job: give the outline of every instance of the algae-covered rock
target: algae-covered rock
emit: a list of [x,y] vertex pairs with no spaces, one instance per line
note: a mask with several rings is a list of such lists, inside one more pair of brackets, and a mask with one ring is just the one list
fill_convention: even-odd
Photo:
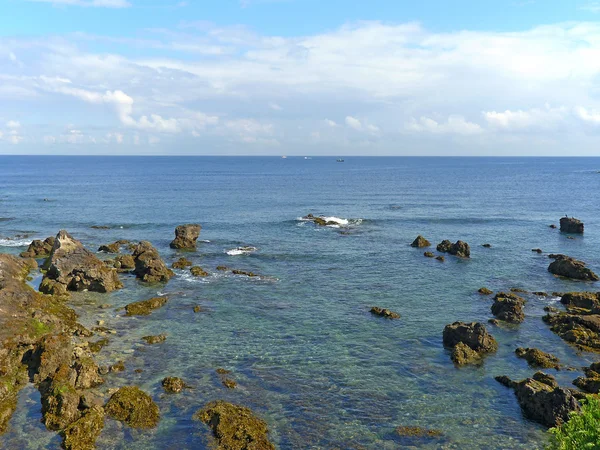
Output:
[[193,265],[193,263],[186,258],[185,257],[181,257],[176,261],[172,264],[172,268],[177,269],[184,269]]
[[[496,340],[487,331],[484,325],[480,323],[475,323],[455,322],[446,326],[443,333],[443,342],[444,346],[453,350],[452,360],[456,362],[463,361],[466,363],[476,362],[476,359],[473,354],[464,348],[464,345],[481,357],[488,353],[496,352],[498,346]],[[454,354],[454,348],[460,344],[465,344],[459,347]]]
[[595,394],[600,393],[600,362],[595,362],[597,363],[593,363],[588,367],[584,368],[585,377],[579,377],[573,381],[573,384],[580,388],[582,390],[588,393]]
[[162,380],[162,385],[165,391],[169,393],[179,393],[188,386],[186,384],[181,378],[177,377],[167,377]]
[[227,378],[223,378],[222,381],[222,383],[226,388],[231,389],[235,389],[237,386],[237,381],[236,383],[233,379]]
[[132,255],[135,263],[135,268],[133,272],[137,277],[143,281],[151,283],[166,282],[175,275],[170,269],[169,270],[156,249],[147,241],[141,241],[135,248]]
[[548,271],[556,275],[557,275],[573,279],[588,281],[598,281],[600,279],[593,271],[586,267],[586,263],[564,255],[551,255],[549,256],[555,260],[548,266]]
[[520,358],[525,359],[531,367],[560,369],[560,360],[556,357],[550,354],[535,348],[522,348],[520,347],[515,350],[515,354]]
[[454,363],[458,365],[475,364],[482,360],[481,355],[462,342],[459,342],[452,350],[451,355],[451,359]]
[[49,430],[61,430],[77,420],[82,415],[79,409],[80,401],[80,395],[74,387],[75,373],[66,363],[58,369],[56,373],[39,384],[39,389],[41,394],[43,422]]
[[119,255],[114,259],[113,263],[113,267],[117,269],[118,272],[129,272],[135,268],[135,261],[131,255]]
[[152,311],[161,307],[165,305],[169,299],[165,296],[161,297],[155,297],[147,300],[135,302],[125,306],[127,316],[140,315],[149,315]]
[[429,258],[433,258],[435,257],[434,253],[430,252],[424,252],[424,256]]
[[485,287],[483,287],[478,290],[479,295],[480,294],[485,295],[489,295],[493,294],[493,291]]
[[151,345],[160,343],[164,342],[167,338],[168,337],[164,334],[158,334],[160,335],[155,335],[145,336],[141,338],[148,344]]
[[120,246],[121,246],[120,242],[112,242],[114,243],[101,245],[98,249],[98,252],[113,253],[119,253],[120,251]]
[[400,314],[399,314],[388,309],[377,307],[372,307],[370,310],[371,313],[378,316],[390,319],[396,319],[400,318]]
[[193,276],[200,277],[205,277],[209,276],[209,273],[207,272],[199,266],[193,266],[195,267],[191,267],[190,271]]
[[525,302],[524,299],[512,293],[499,292],[494,298],[494,302],[491,308],[491,312],[500,320],[511,323],[522,323],[525,317],[523,307]]
[[395,429],[395,433],[403,437],[438,437],[442,436],[442,432],[438,430],[432,429],[428,429],[416,426],[400,426]]
[[170,243],[170,247],[175,249],[192,250],[196,250],[197,242],[201,229],[201,225],[197,224],[184,224],[176,227],[175,232],[175,239]]
[[133,428],[140,428],[144,429],[153,428],[157,426],[160,419],[159,409],[150,396],[135,386],[127,386],[119,389],[111,396],[105,407],[106,413],[112,418],[123,422]]
[[543,317],[543,320],[551,326],[551,330],[560,336],[561,338],[583,350],[600,352],[600,315],[596,314],[581,315],[566,313],[559,313],[557,314],[549,314]]
[[427,240],[422,236],[420,235],[412,242],[411,246],[417,248],[421,248],[428,247],[432,244]]
[[207,424],[211,429],[220,450],[275,450],[274,446],[268,439],[268,428],[266,422],[256,416],[249,408],[221,401],[213,401],[197,412],[194,417]]
[[26,251],[21,253],[20,256],[24,258],[47,258],[50,254],[54,245],[55,237],[47,237],[44,241],[40,240],[33,240],[28,247]]
[[95,406],[85,411],[85,412],[80,418],[66,427],[61,433],[63,440],[63,446],[65,450],[94,450],[96,447],[95,443],[97,439],[104,427],[104,419],[105,413],[103,407]]
[[238,275],[242,275],[250,277],[259,277],[259,275],[249,271],[241,270],[237,269],[233,269],[232,272],[233,274]]
[[561,299],[561,303],[569,309],[577,308],[578,309],[584,309],[591,313],[600,313],[600,293],[596,292],[570,292],[562,295]]
[[460,240],[453,244],[450,240],[443,240],[437,247],[437,251],[444,253],[449,253],[449,254],[464,258],[470,258],[470,249],[469,245],[465,242]]

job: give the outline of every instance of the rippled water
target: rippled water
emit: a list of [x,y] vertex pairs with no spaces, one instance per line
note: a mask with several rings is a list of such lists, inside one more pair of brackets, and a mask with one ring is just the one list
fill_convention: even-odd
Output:
[[[269,422],[272,440],[281,448],[399,448],[542,449],[545,430],[523,417],[512,392],[495,382],[494,375],[528,376],[535,372],[513,354],[517,346],[534,346],[557,355],[565,364],[579,368],[596,359],[591,354],[579,354],[548,330],[541,319],[544,307],[558,299],[527,296],[526,321],[518,327],[488,327],[501,346],[481,367],[455,369],[441,341],[443,326],[456,320],[488,321],[491,301],[475,292],[483,285],[497,291],[517,287],[533,291],[599,290],[595,285],[556,279],[547,272],[548,258],[530,251],[536,247],[581,258],[600,272],[599,159],[349,158],[342,164],[331,158],[251,158],[0,157],[0,252],[18,253],[32,238],[44,238],[64,228],[91,248],[119,239],[151,240],[169,264],[183,255],[212,273],[206,280],[194,279],[181,270],[166,286],[144,286],[128,275],[122,276],[126,288],[112,294],[74,294],[73,305],[89,327],[101,318],[118,333],[98,356],[103,364],[123,360],[128,370],[105,377],[111,386],[134,383],[151,393],[160,407],[163,419],[157,431],[133,431],[108,420],[98,448],[117,449],[151,448],[206,449],[206,429],[190,417],[209,400],[224,399],[249,406]],[[34,388],[25,389],[9,433],[0,439],[1,448],[56,448],[60,440],[40,423],[39,397]],[[408,246],[419,233],[435,244],[444,239],[463,239],[472,245],[470,261],[447,257],[443,264]],[[183,254],[168,247],[175,226],[189,221],[203,224],[198,252]],[[125,318],[115,308],[159,293],[169,293],[169,304],[146,318]],[[585,220],[586,234],[573,240],[547,226],[567,213]],[[431,427],[443,431],[442,439],[403,440],[393,433],[398,425]],[[318,227],[298,219],[308,213],[349,219],[348,228]],[[179,395],[164,395],[159,381],[166,376],[181,376],[195,388]],[[375,304],[401,313],[398,322],[372,317],[367,309]],[[269,276],[260,280],[216,272],[220,264]],[[214,369],[229,368],[239,387],[231,391],[223,387]],[[164,344],[146,347],[140,337],[163,332],[169,336]],[[568,386],[581,372],[548,370]],[[257,247],[255,252],[230,257],[226,252],[241,246]],[[91,225],[108,225],[108,230],[91,229]],[[205,312],[193,313],[194,305],[201,305]],[[97,309],[104,302],[113,305],[108,309]]]

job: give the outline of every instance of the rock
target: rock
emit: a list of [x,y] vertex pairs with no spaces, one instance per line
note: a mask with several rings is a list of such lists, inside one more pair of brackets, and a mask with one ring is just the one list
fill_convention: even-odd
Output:
[[520,288],[516,288],[512,287],[514,288],[510,288],[510,292],[515,293],[528,293],[528,291],[524,289]]
[[462,342],[459,342],[452,350],[451,355],[451,359],[454,363],[458,365],[475,364],[481,361],[481,355]]
[[543,253],[542,249],[538,248],[535,248],[531,250],[533,251],[531,252],[535,252],[539,254]]
[[419,235],[412,243],[411,246],[417,248],[421,248],[428,247],[432,244],[427,240],[423,236]]
[[584,224],[580,220],[573,218],[565,217],[560,218],[560,231],[568,233],[580,234],[584,233]]
[[228,267],[221,265],[220,265],[216,267],[216,270],[219,271],[228,271],[229,269]]
[[418,438],[427,437],[438,437],[442,436],[442,432],[438,430],[432,429],[427,429],[415,426],[400,426],[395,429],[395,433],[400,436],[407,437],[420,437]]
[[491,244],[487,243],[483,244],[482,243],[482,247],[487,248],[491,248],[492,246]]
[[429,258],[433,258],[435,257],[434,253],[430,252],[426,252],[425,251],[424,256]]
[[54,237],[47,237],[44,241],[38,240],[33,240],[26,251],[21,253],[20,256],[24,258],[47,258],[50,254],[54,245],[55,239]]
[[585,377],[579,377],[573,381],[573,384],[580,388],[582,390],[588,393],[595,394],[600,393],[600,363],[597,362],[592,364],[588,367],[584,368]]
[[210,274],[203,269],[199,266],[193,266],[195,267],[191,267],[190,271],[193,276],[200,277],[208,277]]
[[216,373],[221,375],[230,374],[231,372],[232,371],[222,368],[217,368],[216,371]]
[[193,265],[193,263],[187,259],[183,257],[182,257],[172,264],[172,268],[177,269],[184,269]]
[[233,274],[238,275],[242,275],[250,277],[258,277],[260,276],[252,272],[241,270],[233,269],[232,272]]
[[113,263],[113,267],[117,269],[118,272],[129,272],[135,268],[135,261],[131,255],[119,255],[114,259]]
[[104,346],[108,345],[109,341],[106,337],[95,342],[89,342],[89,348],[92,353],[97,353],[101,351]]
[[390,319],[399,319],[401,315],[388,309],[377,307],[372,307],[370,310],[371,313],[378,316]]
[[552,255],[556,259],[548,266],[548,271],[556,275],[574,279],[589,281],[598,281],[600,278],[593,272],[589,269],[585,267],[585,263],[570,257],[563,255]]
[[199,313],[203,311],[202,307],[198,305],[195,305],[193,308],[194,313]]
[[106,230],[111,228],[109,226],[95,225],[94,225],[90,227],[91,229]]
[[480,294],[485,295],[489,295],[493,294],[493,291],[485,287],[483,287],[478,290],[479,295]]
[[556,357],[550,354],[535,348],[520,348],[515,349],[515,354],[520,358],[522,358],[526,360],[530,366],[534,367],[545,368],[553,368],[559,370],[560,368],[560,360]]
[[156,249],[147,241],[142,241],[136,246],[132,256],[135,263],[134,275],[143,281],[151,283],[162,282],[166,282],[175,275],[171,270],[167,268]]
[[555,224],[551,224],[550,226],[549,224],[549,228],[554,229],[558,228],[557,227]]
[[61,433],[63,437],[63,448],[66,450],[94,450],[96,447],[95,443],[97,439],[104,427],[104,408],[97,406],[88,410],[77,420],[65,428]]
[[196,242],[199,236],[202,227],[198,224],[187,224],[176,227],[175,232],[175,239],[170,243],[170,247],[174,249],[192,250],[196,250]]
[[577,309],[582,310],[588,310],[585,312],[597,314],[600,313],[600,293],[590,292],[569,292],[571,293],[566,293],[561,296],[561,303],[566,306],[568,310]]
[[511,323],[522,323],[525,317],[523,310],[524,303],[525,303],[524,299],[512,293],[499,292],[494,298],[494,302],[491,308],[491,312],[500,320]]
[[438,261],[443,262],[445,261],[445,257],[440,255],[441,256],[437,256],[435,259]]
[[169,299],[166,295],[162,297],[155,297],[147,300],[135,302],[127,305],[125,308],[127,316],[140,315],[149,315],[152,311],[161,307],[165,305]]
[[[453,349],[459,344],[463,344],[479,355],[480,357],[488,353],[495,352],[498,346],[496,340],[488,333],[483,324],[474,322],[473,323],[455,322],[446,326],[443,333],[443,343],[445,347]],[[460,346],[455,355],[453,350],[453,360],[458,360],[473,361],[473,355],[461,346]]]
[[111,396],[105,407],[106,413],[112,418],[123,422],[133,428],[138,428],[147,429],[156,427],[160,419],[159,409],[150,396],[135,386],[126,386],[119,389]]
[[38,385],[41,395],[43,422],[47,429],[55,431],[64,429],[69,425],[79,419],[81,415],[79,408],[80,402],[80,395],[75,388],[73,384],[74,372],[70,369],[68,364],[62,364],[52,376],[43,381]]
[[111,373],[119,373],[125,371],[125,367],[126,368],[123,361],[119,361],[108,368]]
[[274,446],[268,439],[268,431],[267,424],[261,419],[255,416],[249,408],[221,401],[213,401],[197,412],[194,417],[208,425],[211,429],[220,450],[275,450]]
[[535,291],[531,294],[541,297],[548,297],[548,294],[546,292],[540,291]]
[[467,243],[460,240],[453,244],[449,240],[445,240],[438,244],[437,249],[439,252],[446,253],[460,257],[466,258],[470,258],[470,248]]
[[76,371],[75,388],[82,390],[98,386],[104,383],[104,381],[99,374],[99,367],[91,356],[92,354],[76,359],[72,367]]
[[235,389],[237,385],[237,383],[233,380],[228,378],[224,378],[222,381],[222,383],[226,388],[231,389]]
[[543,320],[551,326],[551,330],[557,334],[566,341],[573,344],[583,350],[600,352],[600,315],[595,314],[585,315],[579,315],[567,313],[559,313],[557,314],[549,314],[543,317]]
[[514,389],[518,401],[525,415],[531,419],[547,427],[554,427],[560,425],[568,420],[570,411],[580,411],[580,405],[570,391],[559,387],[554,378],[538,371],[533,378],[528,378],[519,382],[512,381],[507,377],[496,377],[498,381],[506,386]]
[[167,377],[162,380],[162,385],[165,391],[169,393],[180,393],[183,389],[187,387],[186,383],[180,378],[176,377]]
[[114,242],[114,243],[102,245],[98,248],[98,252],[113,253],[119,253],[121,244],[118,242]]
[[59,232],[55,240],[54,246],[49,257],[44,265],[46,272],[39,291],[49,294],[63,294],[67,291],[79,291],[110,292],[123,287],[115,270],[107,267],[92,253],[88,250],[78,241],[72,238],[65,230]]
[[160,334],[158,335],[145,336],[141,338],[148,344],[151,345],[155,344],[162,343],[168,338],[165,334]]

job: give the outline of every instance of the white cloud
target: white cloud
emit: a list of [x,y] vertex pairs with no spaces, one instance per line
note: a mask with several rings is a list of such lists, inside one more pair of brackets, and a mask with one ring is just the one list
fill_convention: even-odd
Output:
[[596,125],[600,124],[600,112],[596,110],[589,110],[583,107],[576,107],[575,111],[577,115],[582,121]]
[[16,62],[17,61],[17,57],[16,56],[14,52],[13,54],[12,50],[10,53],[9,51],[9,58],[12,62]]
[[132,6],[130,2],[126,0],[25,0],[30,2],[45,3],[49,3],[55,6],[72,6],[95,7],[118,8],[126,8]]
[[552,108],[547,105],[544,109],[536,108],[525,110],[517,110],[515,111],[507,110],[503,112],[489,111],[483,113],[485,120],[493,127],[506,130],[521,130],[533,128],[552,128],[558,123],[564,120],[569,113],[568,109],[564,107],[556,108]]
[[10,129],[17,129],[21,127],[21,126],[20,122],[12,120],[11,120],[6,123],[6,127]]
[[339,125],[334,121],[329,119],[325,119],[324,122],[326,125],[332,128],[338,127]]
[[273,102],[269,104],[269,106],[272,110],[277,111],[281,111],[284,109],[279,105]]
[[345,119],[345,122],[347,126],[354,129],[359,131],[362,130],[362,125],[361,121],[351,116],[347,116]]
[[484,131],[479,124],[468,122],[463,116],[457,115],[450,115],[445,122],[440,122],[428,117],[421,117],[418,121],[413,118],[405,127],[407,130],[415,132],[423,132],[435,134],[444,134],[473,135],[482,133]]

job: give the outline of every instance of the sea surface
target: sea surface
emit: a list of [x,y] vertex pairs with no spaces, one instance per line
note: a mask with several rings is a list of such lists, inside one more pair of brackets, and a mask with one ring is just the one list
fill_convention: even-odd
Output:
[[[489,326],[491,299],[476,293],[482,285],[496,291],[520,288],[530,291],[600,290],[598,285],[559,279],[548,273],[549,256],[532,252],[533,248],[575,256],[600,273],[600,158],[347,158],[342,164],[333,157],[84,157],[0,156],[0,252],[19,253],[33,238],[45,238],[65,229],[92,250],[119,239],[152,241],[168,265],[183,255],[212,274],[204,280],[179,269],[168,285],[144,285],[130,275],[121,276],[126,288],[110,294],[73,294],[71,304],[87,327],[101,319],[118,332],[98,355],[101,365],[124,361],[127,371],[105,377],[111,387],[135,383],[153,396],[163,417],[157,430],[137,432],[109,419],[97,445],[101,449],[208,449],[208,429],[191,416],[210,400],[221,399],[249,406],[269,424],[271,440],[281,449],[393,449],[399,448],[450,449],[539,449],[545,444],[545,429],[523,417],[513,392],[493,380],[499,374],[521,379],[535,372],[513,354],[518,346],[535,347],[552,353],[577,371],[548,371],[567,387],[596,356],[570,348],[542,322],[545,305],[560,306],[557,298],[526,295],[525,322],[518,326]],[[478,367],[455,368],[442,344],[443,327],[455,321],[483,321],[499,343],[499,350]],[[0,438],[0,449],[58,449],[61,438],[43,427],[38,392],[31,386],[22,391],[9,433]],[[424,249],[410,248],[410,243],[421,233],[435,245],[445,239],[468,241],[472,259],[464,260],[447,255],[444,263],[423,256]],[[197,252],[185,253],[168,248],[177,225],[191,222],[203,225]],[[166,306],[147,317],[124,317],[118,307],[159,294],[171,296]],[[585,221],[586,234],[572,239],[549,226],[566,214]],[[441,430],[442,438],[408,439],[396,435],[393,429],[402,425]],[[177,395],[165,395],[159,382],[166,376],[181,376],[194,388]],[[299,219],[309,213],[349,220],[347,226],[318,228]],[[401,314],[401,320],[387,320],[370,315],[370,306],[387,307]],[[218,264],[265,275],[258,279],[217,272]],[[221,384],[216,368],[227,368],[239,386],[231,391]],[[150,346],[143,344],[142,335],[167,333],[166,343]],[[256,252],[231,256],[226,252],[240,246],[256,246]],[[204,312],[194,313],[193,306],[200,305]]]

